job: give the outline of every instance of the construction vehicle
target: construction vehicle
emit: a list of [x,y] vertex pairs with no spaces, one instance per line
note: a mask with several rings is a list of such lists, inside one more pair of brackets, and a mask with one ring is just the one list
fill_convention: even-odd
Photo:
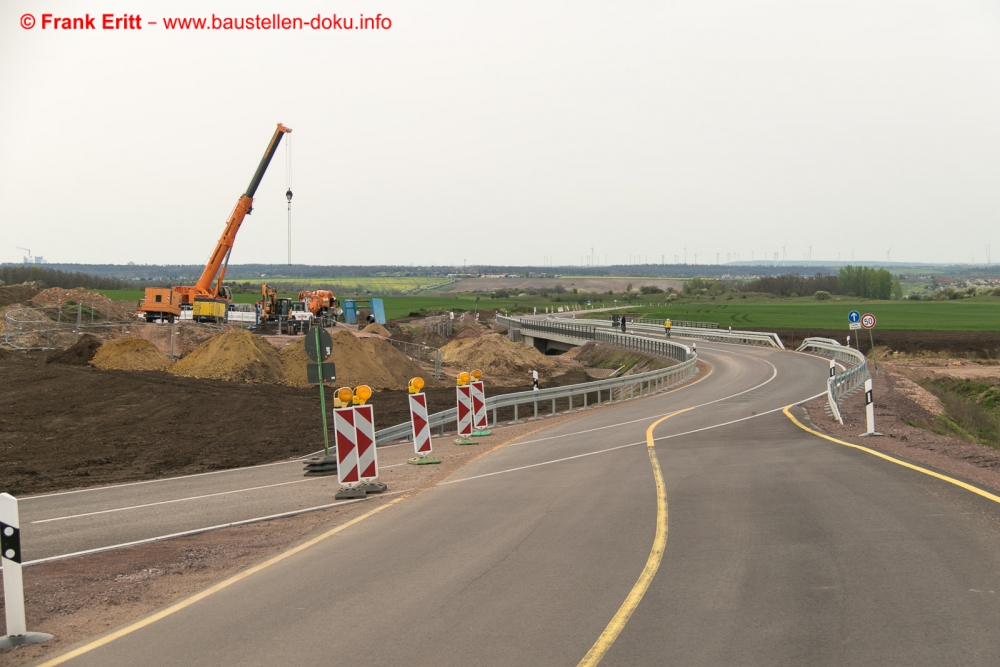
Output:
[[324,320],[332,320],[335,324],[338,311],[338,301],[333,293],[328,290],[315,290],[313,291],[300,291],[298,294],[298,299],[305,302],[306,306],[313,314],[316,318]]
[[[149,322],[160,320],[172,321],[180,316],[181,308],[191,305],[193,319],[202,322],[226,322],[227,305],[232,301],[231,290],[223,282],[236,235],[246,215],[252,212],[253,197],[277,149],[283,135],[292,130],[279,123],[259,165],[247,189],[238,201],[217,244],[196,284],[192,286],[180,286],[169,288],[147,288],[137,311]],[[291,201],[291,189],[285,195]]]

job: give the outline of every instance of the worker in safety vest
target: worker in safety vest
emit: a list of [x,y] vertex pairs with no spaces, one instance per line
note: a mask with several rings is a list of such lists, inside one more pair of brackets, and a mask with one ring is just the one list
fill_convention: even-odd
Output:
[[671,321],[672,320],[668,319],[664,322],[665,334],[666,338],[670,338],[671,326],[672,326]]

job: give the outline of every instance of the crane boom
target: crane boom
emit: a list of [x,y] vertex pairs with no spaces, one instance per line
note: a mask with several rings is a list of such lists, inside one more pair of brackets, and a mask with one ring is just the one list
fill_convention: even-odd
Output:
[[245,193],[241,196],[227,222],[225,229],[193,290],[194,295],[205,295],[218,296],[221,285],[221,280],[213,289],[212,285],[234,243],[236,235],[245,217],[252,209],[253,197],[277,149],[283,135],[292,130],[279,123],[271,140]]

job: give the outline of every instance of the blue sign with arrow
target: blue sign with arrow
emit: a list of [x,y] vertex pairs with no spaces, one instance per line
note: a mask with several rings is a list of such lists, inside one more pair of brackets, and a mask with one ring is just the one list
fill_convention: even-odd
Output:
[[853,310],[849,312],[848,317],[850,323],[856,323],[860,322],[861,318],[861,314],[857,310]]

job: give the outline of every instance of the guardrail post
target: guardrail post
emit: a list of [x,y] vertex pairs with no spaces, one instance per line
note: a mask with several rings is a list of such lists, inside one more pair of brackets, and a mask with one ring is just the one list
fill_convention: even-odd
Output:
[[568,398],[568,408],[567,412],[572,412],[573,410],[573,395],[569,394],[567,398]]

